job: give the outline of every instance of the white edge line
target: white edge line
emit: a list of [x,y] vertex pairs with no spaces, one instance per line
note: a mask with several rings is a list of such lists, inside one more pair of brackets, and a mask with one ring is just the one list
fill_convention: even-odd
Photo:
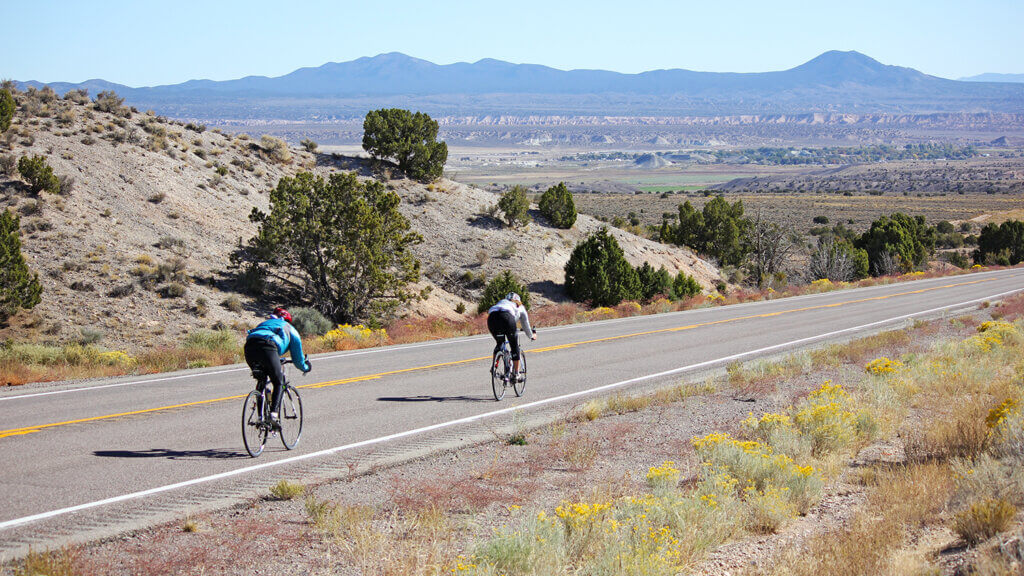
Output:
[[[249,370],[246,366],[208,372],[204,372],[101,385],[81,387],[11,396],[0,397],[0,402],[53,395],[146,384],[236,372]],[[386,346],[347,352],[339,354],[311,356],[315,360],[325,360],[409,349],[467,342],[488,339],[485,335],[474,335],[460,338],[439,340],[395,346]],[[635,321],[653,316],[651,315],[636,316],[557,326],[545,329],[545,332],[551,332],[592,327],[595,323],[608,324]],[[775,300],[748,302],[731,305],[725,308],[732,310],[774,302],[789,302],[839,293],[849,293],[850,289],[814,294],[807,294]],[[851,290],[870,290],[874,288],[880,289],[917,282],[936,281],[998,274],[1004,270],[999,270],[953,276],[875,285]],[[656,316],[664,318],[707,311],[707,307],[660,314]]]
[[969,305],[1021,292],[1024,288],[1020,288],[993,295],[917,312],[804,338],[660,372],[550,398],[476,415],[336,447],[194,479],[25,517],[0,522],[0,530],[100,506],[117,503],[239,475],[277,466],[337,453],[431,431],[468,423],[483,419],[608,390],[640,382],[659,378],[776,350],[895,322],[906,319]]

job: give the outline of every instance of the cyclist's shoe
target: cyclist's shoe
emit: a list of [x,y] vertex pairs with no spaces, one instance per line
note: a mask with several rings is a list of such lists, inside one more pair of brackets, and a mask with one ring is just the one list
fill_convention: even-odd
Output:
[[274,412],[271,412],[268,422],[272,430],[280,430],[281,426],[278,413]]
[[517,375],[516,382],[520,383],[524,382],[526,378],[526,374],[521,373]]

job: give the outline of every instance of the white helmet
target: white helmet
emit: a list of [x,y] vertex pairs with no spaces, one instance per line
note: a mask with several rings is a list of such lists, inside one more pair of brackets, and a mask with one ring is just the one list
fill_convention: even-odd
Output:
[[523,304],[521,298],[517,293],[511,292],[505,296],[505,299],[519,304]]

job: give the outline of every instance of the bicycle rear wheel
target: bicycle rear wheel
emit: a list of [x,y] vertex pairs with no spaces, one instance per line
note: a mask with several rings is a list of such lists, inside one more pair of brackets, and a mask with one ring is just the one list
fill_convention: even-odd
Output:
[[510,369],[506,356],[500,352],[496,352],[493,357],[491,367],[492,390],[496,401],[500,401],[504,396],[506,384]]
[[522,380],[521,382],[518,377],[514,381],[513,388],[517,397],[522,395],[525,389],[526,385],[527,366],[524,352],[520,351],[519,369]]
[[289,450],[293,449],[297,444],[301,436],[303,423],[303,412],[301,398],[297,390],[289,385],[285,390],[281,400],[279,411],[281,431],[280,432],[282,442],[285,448]]
[[261,407],[261,394],[254,389],[248,394],[243,405],[242,426],[243,441],[246,449],[251,457],[258,457],[264,449],[267,435],[267,428],[264,423]]

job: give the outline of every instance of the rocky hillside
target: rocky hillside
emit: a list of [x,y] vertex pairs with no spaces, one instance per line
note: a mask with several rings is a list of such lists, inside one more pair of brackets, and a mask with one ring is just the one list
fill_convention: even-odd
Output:
[[[216,326],[245,327],[263,313],[267,304],[242,294],[228,257],[256,231],[247,218],[252,208],[268,209],[267,193],[282,177],[306,170],[324,174],[337,170],[356,170],[364,177],[374,177],[364,159],[315,153],[243,134],[230,135],[115,106],[104,112],[76,93],[62,99],[47,91],[20,93],[13,126],[0,139],[0,209],[9,208],[21,214],[23,251],[44,285],[43,301],[31,314],[20,314],[0,336],[62,342],[102,338],[103,345],[129,348],[178,342],[191,330]],[[526,229],[509,230],[488,214],[498,198],[492,193],[444,179],[429,186],[400,178],[388,182],[403,198],[402,210],[426,240],[415,249],[423,265],[423,284],[433,285],[430,299],[403,313],[453,316],[460,301],[473,313],[481,282],[508,268],[527,281],[539,303],[562,300],[562,269],[576,243],[601,224],[583,215],[570,231],[548,228],[538,214]],[[665,246],[614,230],[630,261],[689,271],[707,286],[717,279],[717,270],[687,251]],[[32,194],[12,166],[20,157],[41,154],[65,182],[61,194]]]

